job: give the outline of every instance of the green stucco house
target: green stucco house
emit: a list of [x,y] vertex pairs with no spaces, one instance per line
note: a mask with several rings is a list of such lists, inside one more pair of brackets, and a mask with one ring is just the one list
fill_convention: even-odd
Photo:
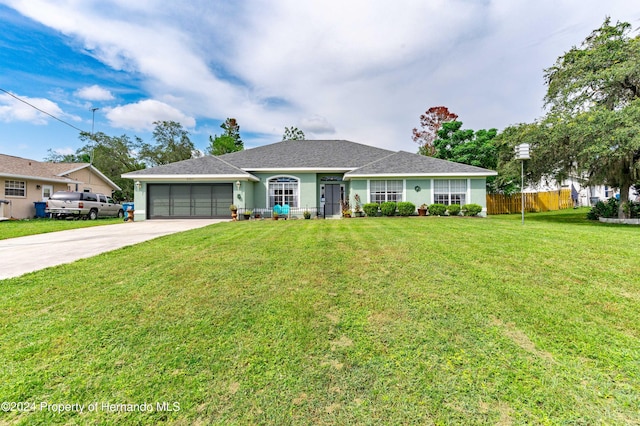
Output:
[[486,208],[485,177],[496,175],[495,171],[401,151],[397,152],[343,140],[303,140],[299,141],[285,141],[219,156],[206,156],[133,172],[121,176],[135,180],[135,220],[163,218],[230,218],[229,205],[235,204],[241,213],[247,209],[268,217],[276,205],[289,205],[291,216],[301,217],[305,210],[321,217],[341,217],[341,201],[348,201],[353,207],[357,197],[361,203],[392,201],[410,201],[416,205],[437,203],[458,204],[476,203]]

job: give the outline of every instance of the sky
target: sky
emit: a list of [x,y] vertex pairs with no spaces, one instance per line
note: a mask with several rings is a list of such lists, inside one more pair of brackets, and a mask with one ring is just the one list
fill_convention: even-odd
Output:
[[419,126],[419,116],[432,106],[447,106],[468,129],[502,129],[515,123],[530,122],[544,115],[544,69],[551,67],[559,56],[580,43],[609,16],[614,21],[630,22],[635,36],[640,25],[640,2],[636,0],[327,0],[237,0],[232,2],[207,0],[172,1],[160,0],[0,0],[0,153],[43,161],[50,151],[68,155],[82,146],[79,130],[101,132],[114,136],[126,135],[152,143],[153,121],[171,120],[181,123],[198,149],[204,151],[227,117],[237,118],[245,149],[281,141],[285,126],[303,129],[307,139],[343,139],[388,149],[416,152],[418,146],[412,139],[412,129]]

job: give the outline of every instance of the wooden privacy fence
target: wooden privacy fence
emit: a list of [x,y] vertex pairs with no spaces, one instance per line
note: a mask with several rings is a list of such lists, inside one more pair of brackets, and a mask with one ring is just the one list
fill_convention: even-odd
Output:
[[[571,189],[561,189],[561,190],[533,193],[524,193],[525,201],[525,212],[540,212],[572,208]],[[495,194],[487,194],[486,198],[487,208],[487,214],[500,214],[521,213],[522,194],[518,193],[513,195]]]

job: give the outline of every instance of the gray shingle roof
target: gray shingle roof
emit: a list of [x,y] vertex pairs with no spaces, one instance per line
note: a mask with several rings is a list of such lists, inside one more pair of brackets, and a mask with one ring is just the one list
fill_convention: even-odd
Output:
[[173,163],[140,170],[127,173],[125,177],[161,175],[233,175],[235,176],[244,175],[250,178],[250,174],[232,165],[218,157],[212,156],[206,156],[185,160]]
[[372,162],[382,157],[394,153],[391,151],[344,140],[297,140],[295,141],[285,141],[246,150],[223,155],[220,158],[245,170],[265,169],[310,168],[320,169],[327,168],[351,170]]
[[397,152],[343,140],[305,140],[303,141],[285,141],[219,156],[207,156],[127,173],[124,177],[134,178],[138,176],[191,175],[197,176],[222,177],[228,176],[254,178],[249,172],[261,170],[330,169],[345,170],[345,178],[352,178],[379,175],[411,175],[416,176],[443,175],[467,175],[488,176],[497,174],[491,170],[424,156],[403,151]]
[[474,166],[449,161],[403,151],[399,151],[370,163],[351,172],[345,174],[346,178],[352,177],[378,175],[402,174],[413,175],[438,175],[442,174],[453,175],[466,175],[471,174],[488,176],[496,174],[496,172],[486,169]]

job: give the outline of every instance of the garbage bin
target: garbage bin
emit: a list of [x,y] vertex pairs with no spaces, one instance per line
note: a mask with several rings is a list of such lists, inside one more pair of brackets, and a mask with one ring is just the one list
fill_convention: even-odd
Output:
[[38,218],[45,218],[46,216],[45,210],[46,208],[46,202],[34,202],[36,213],[35,217]]
[[128,211],[131,210],[135,210],[134,205],[134,203],[123,203],[122,206],[123,204],[124,215],[125,213],[124,219],[127,220],[128,218]]

